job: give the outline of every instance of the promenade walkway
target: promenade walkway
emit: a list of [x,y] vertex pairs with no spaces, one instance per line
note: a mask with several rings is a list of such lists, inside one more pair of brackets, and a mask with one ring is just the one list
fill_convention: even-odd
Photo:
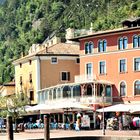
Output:
[[[82,131],[66,130],[51,130],[50,133],[50,137],[53,138],[67,137],[84,136],[102,136],[102,130],[89,130],[83,131],[82,129]],[[14,134],[14,140],[26,140],[31,139],[36,140],[43,139],[44,137],[44,130],[42,129],[36,129],[34,130],[26,130],[25,132],[15,133]],[[139,138],[140,140],[139,131],[140,130],[135,130],[129,131],[131,130],[122,131],[106,130],[106,136],[118,137],[122,137],[131,136],[132,138],[136,137],[134,138]],[[7,134],[5,133],[0,133],[0,140],[7,140]]]

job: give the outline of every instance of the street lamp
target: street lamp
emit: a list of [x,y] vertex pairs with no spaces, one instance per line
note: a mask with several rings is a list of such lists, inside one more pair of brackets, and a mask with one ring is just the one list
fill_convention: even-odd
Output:
[[105,91],[105,87],[103,86],[102,98],[103,104],[103,123],[102,130],[102,134],[105,135],[105,121],[104,108],[104,103]]

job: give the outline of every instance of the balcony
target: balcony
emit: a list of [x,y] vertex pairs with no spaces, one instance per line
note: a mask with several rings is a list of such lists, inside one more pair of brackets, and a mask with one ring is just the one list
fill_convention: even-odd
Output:
[[[85,97],[86,96],[80,98],[80,102],[83,104],[98,104],[102,105],[103,103],[103,97],[101,96],[94,96],[96,97],[92,96],[87,96]],[[108,105],[111,105],[112,103],[112,97],[104,97],[104,103]]]
[[94,82],[92,81],[96,80],[96,75],[79,75],[75,76],[75,83],[89,82]]
[[[40,100],[39,104],[40,103],[54,104],[62,102],[66,102],[68,100],[74,102],[80,102],[82,104],[88,104],[86,105],[93,104],[97,104],[102,105],[103,103],[103,97],[99,96],[94,96],[96,97],[92,96],[86,96],[82,97],[80,96],[76,96],[78,97],[68,98],[62,98],[50,100],[45,100],[47,101],[43,100]],[[112,97],[104,97],[104,104],[107,105],[112,105]]]

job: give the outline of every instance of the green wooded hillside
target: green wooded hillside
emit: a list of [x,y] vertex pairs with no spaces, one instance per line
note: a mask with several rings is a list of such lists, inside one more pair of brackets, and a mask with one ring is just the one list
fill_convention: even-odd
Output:
[[69,27],[73,27],[79,29],[85,28],[89,30],[91,21],[93,23],[93,27],[95,31],[100,30],[112,29],[121,26],[120,22],[124,19],[134,17],[140,16],[140,0],[0,0],[0,83],[8,82],[14,78],[14,69],[12,64],[12,61],[20,57],[22,51],[24,54],[27,54],[29,47],[34,43],[41,43],[46,38],[53,32],[56,31],[57,35],[63,37],[66,29]]

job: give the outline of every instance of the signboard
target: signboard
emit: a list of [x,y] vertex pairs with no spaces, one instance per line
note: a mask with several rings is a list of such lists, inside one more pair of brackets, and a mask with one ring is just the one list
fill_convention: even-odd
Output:
[[90,127],[90,117],[87,115],[83,115],[83,117],[81,119],[81,127]]

